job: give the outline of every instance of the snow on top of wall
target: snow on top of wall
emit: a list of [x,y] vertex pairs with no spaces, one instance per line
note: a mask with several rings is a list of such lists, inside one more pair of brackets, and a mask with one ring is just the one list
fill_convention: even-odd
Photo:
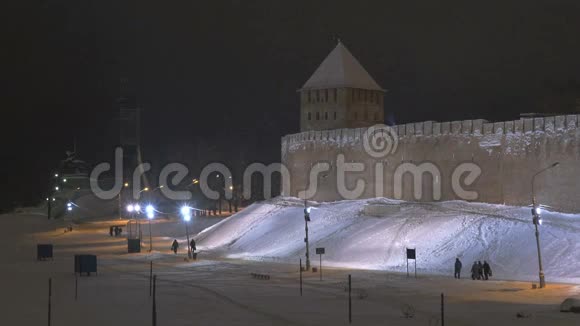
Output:
[[[428,137],[452,136],[456,138],[465,138],[468,142],[472,139],[479,141],[479,146],[491,153],[494,147],[500,147],[504,139],[507,146],[504,151],[508,153],[516,153],[532,143],[530,136],[537,137],[544,135],[552,136],[557,135],[570,136],[578,136],[580,115],[568,115],[564,116],[533,118],[523,118],[519,120],[490,123],[482,119],[446,122],[438,122],[428,121],[392,126],[393,130],[398,136],[400,140],[414,140],[415,138]],[[313,144],[340,147],[360,147],[367,127],[356,129],[339,129],[333,130],[311,131],[288,135],[282,137],[282,155],[300,150],[305,150],[307,146]],[[569,132],[576,131],[576,135]]]

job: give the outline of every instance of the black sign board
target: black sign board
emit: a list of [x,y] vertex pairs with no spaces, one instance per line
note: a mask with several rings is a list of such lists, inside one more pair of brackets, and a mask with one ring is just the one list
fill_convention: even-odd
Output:
[[316,248],[316,254],[321,254],[319,255],[325,254],[325,248]]
[[51,244],[37,244],[37,260],[40,260],[53,259],[53,245]]
[[407,248],[406,250],[407,260],[406,258],[407,264],[407,277],[409,277],[409,267],[408,260],[410,259],[414,260],[415,266],[415,279],[417,276],[417,270],[416,263],[417,265],[416,254],[416,249],[411,249]]

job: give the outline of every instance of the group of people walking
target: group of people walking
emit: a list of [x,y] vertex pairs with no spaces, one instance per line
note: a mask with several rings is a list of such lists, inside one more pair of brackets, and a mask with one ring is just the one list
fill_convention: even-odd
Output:
[[[177,240],[175,238],[171,246],[171,250],[176,254],[179,247],[179,244]],[[196,249],[196,244],[194,240],[195,239],[191,239],[189,246],[191,250],[192,253],[195,253]]]
[[[488,262],[484,260],[483,265],[480,260],[474,262],[471,268],[471,276],[472,280],[488,280],[492,275],[492,271],[490,266]],[[462,262],[457,257],[455,263],[454,276],[456,279],[460,279],[461,272],[462,266]]]

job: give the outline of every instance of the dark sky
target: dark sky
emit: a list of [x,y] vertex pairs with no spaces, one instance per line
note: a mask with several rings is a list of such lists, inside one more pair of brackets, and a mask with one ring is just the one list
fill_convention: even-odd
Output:
[[91,163],[111,158],[115,141],[115,117],[120,78],[128,78],[131,93],[144,112],[146,158],[156,162],[168,160],[167,151],[186,153],[197,140],[213,145],[233,161],[243,150],[248,160],[273,161],[279,159],[279,136],[298,131],[298,104],[296,91],[335,45],[338,36],[382,87],[389,90],[385,102],[386,111],[394,114],[397,122],[482,118],[497,120],[517,118],[519,113],[535,111],[548,85],[559,85],[580,79],[580,1],[373,1],[12,1],[11,8],[3,8],[1,61],[2,65],[2,205],[41,197],[46,189],[46,177],[76,137],[80,155]]

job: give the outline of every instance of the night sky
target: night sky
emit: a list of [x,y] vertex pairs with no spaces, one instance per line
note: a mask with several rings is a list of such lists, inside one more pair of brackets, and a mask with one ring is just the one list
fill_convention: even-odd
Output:
[[92,163],[111,159],[117,141],[116,113],[121,77],[129,80],[128,92],[143,110],[144,158],[156,165],[172,160],[187,161],[192,154],[193,143],[213,147],[202,160],[219,160],[233,164],[253,161],[272,162],[278,160],[281,135],[298,132],[299,105],[297,91],[340,39],[382,87],[388,90],[384,109],[399,123],[427,120],[441,121],[480,118],[491,120],[517,119],[520,113],[538,111],[545,92],[580,81],[580,1],[408,1],[101,1],[14,1],[3,10],[1,63],[2,93],[1,207],[30,203],[45,196],[49,174],[76,138],[79,156]]

